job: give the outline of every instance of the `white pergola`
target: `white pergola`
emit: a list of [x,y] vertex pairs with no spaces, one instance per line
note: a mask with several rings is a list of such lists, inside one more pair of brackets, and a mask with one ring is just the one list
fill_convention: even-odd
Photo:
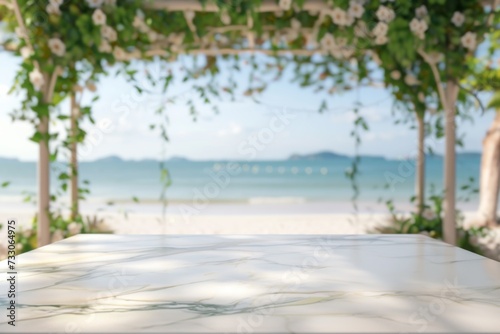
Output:
[[[315,40],[320,26],[324,21],[325,17],[331,13],[332,5],[326,0],[306,0],[300,10],[315,13],[318,17],[313,27],[300,27],[299,33],[310,37],[311,46],[303,49],[280,49],[276,50],[269,48],[257,47],[255,41],[255,34],[252,30],[253,24],[252,17],[247,15],[246,25],[231,25],[209,28],[208,32],[214,34],[235,31],[241,32],[242,38],[246,38],[245,48],[235,49],[228,47],[219,48],[204,44],[202,40],[196,33],[196,28],[193,23],[193,13],[200,12],[219,12],[221,8],[212,0],[203,5],[197,0],[144,0],[145,6],[150,9],[183,12],[188,26],[195,37],[198,47],[182,50],[177,53],[194,54],[200,54],[210,56],[249,53],[258,53],[270,55],[288,54],[302,56],[324,55],[330,53],[321,48]],[[456,133],[454,120],[455,114],[455,106],[449,106],[446,110],[446,117],[447,123],[446,136],[445,177],[444,186],[446,190],[445,203],[445,217],[443,229],[445,241],[452,244],[456,244],[455,191],[455,149]],[[48,209],[50,204],[49,179],[49,151],[40,144],[38,167],[39,183],[38,207],[39,215],[39,247],[50,242]],[[130,55],[131,58],[158,56],[166,56],[170,54],[166,51],[169,41],[158,41],[143,55]],[[261,13],[270,12],[278,13],[284,11],[277,0],[262,0],[261,5],[254,10]],[[39,129],[48,131],[48,121],[41,123]],[[482,0],[481,3],[491,6],[492,0]],[[72,189],[72,197],[77,199],[77,189]],[[263,31],[277,29],[271,26],[264,26]],[[20,15],[19,8],[14,8],[16,15]],[[0,0],[3,4],[11,0]],[[71,184],[77,184],[74,180]]]

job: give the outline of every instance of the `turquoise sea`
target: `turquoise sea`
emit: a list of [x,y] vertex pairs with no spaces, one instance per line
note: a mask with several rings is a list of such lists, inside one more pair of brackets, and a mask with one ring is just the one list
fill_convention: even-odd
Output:
[[[297,159],[278,161],[191,161],[183,159],[167,160],[165,164],[171,176],[172,185],[166,191],[167,199],[172,203],[178,202],[253,203],[260,203],[346,202],[354,195],[351,182],[346,178],[345,173],[351,166],[352,158],[340,156],[323,159]],[[153,160],[131,161],[111,157],[91,162],[81,162],[81,180],[89,180],[90,197],[110,201],[131,201],[134,197],[143,202],[159,201],[162,190],[159,162]],[[369,202],[392,199],[398,202],[408,202],[414,191],[415,162],[411,160],[394,160],[377,157],[362,157],[358,181],[360,192],[358,201]],[[32,162],[23,162],[3,158],[0,162],[0,181],[10,181],[10,185],[2,190],[1,198],[20,197],[23,193],[36,193],[36,164]],[[473,177],[473,186],[477,187],[480,159],[479,153],[459,154],[457,161],[457,181],[459,186],[468,184]],[[428,156],[426,167],[428,193],[433,186],[436,193],[442,190],[443,160],[441,156]],[[459,197],[469,197],[472,203],[477,201],[477,194],[469,196],[467,191],[460,190]],[[52,181],[52,188],[56,188],[58,182],[55,172]],[[65,168],[56,164],[53,168]]]

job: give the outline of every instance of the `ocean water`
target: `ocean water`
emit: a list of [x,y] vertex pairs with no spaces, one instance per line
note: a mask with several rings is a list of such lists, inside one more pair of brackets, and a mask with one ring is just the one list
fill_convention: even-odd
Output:
[[[354,193],[351,183],[344,174],[350,168],[352,160],[348,158],[336,158],[334,159],[267,161],[200,161],[172,160],[165,163],[171,176],[172,183],[166,192],[167,199],[172,203],[179,202],[249,203],[253,204],[266,203],[349,202]],[[162,185],[160,179],[159,162],[151,160],[137,161],[126,161],[115,158],[109,158],[81,164],[80,180],[89,180],[90,198],[111,201],[131,201],[134,196],[142,202],[154,202],[160,199]],[[391,160],[375,157],[363,157],[360,164],[359,187],[359,202],[373,202],[391,199],[397,202],[408,202],[414,192],[415,162],[411,160]],[[10,186],[1,190],[1,198],[19,198],[24,193],[36,193],[36,167],[35,163],[4,160],[0,162],[0,181],[11,181]],[[457,160],[457,181],[459,186],[467,184],[474,178],[473,184],[477,187],[480,159],[479,154],[460,154]],[[433,186],[438,194],[442,189],[443,160],[440,156],[432,156],[427,159],[426,169],[428,193]],[[51,184],[53,188],[57,187],[58,183],[55,172]],[[466,198],[468,192],[459,190],[459,198]],[[478,200],[476,194],[469,197],[472,203]],[[54,168],[64,168],[57,164]]]

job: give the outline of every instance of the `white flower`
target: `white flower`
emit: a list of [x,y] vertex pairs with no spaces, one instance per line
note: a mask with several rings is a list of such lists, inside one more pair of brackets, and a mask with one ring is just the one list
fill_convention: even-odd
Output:
[[30,47],[25,46],[20,49],[20,53],[24,60],[25,59],[30,58],[33,53]]
[[363,6],[360,4],[354,1],[351,1],[350,4],[348,11],[349,16],[356,18],[361,18],[365,10]]
[[[438,217],[436,215],[431,209],[426,209],[422,214],[423,217],[428,220],[432,220]],[[421,232],[421,234],[424,234],[424,232]],[[424,235],[430,235],[428,233]]]
[[80,233],[82,228],[81,224],[80,224],[76,222],[71,222],[67,227],[67,229],[70,235],[75,235]]
[[55,4],[53,5],[59,6],[63,4],[64,0],[49,0],[50,5],[51,4]]
[[323,38],[321,39],[320,43],[323,50],[330,50],[335,47],[335,41],[332,35],[330,34],[325,34]]
[[457,11],[456,11],[453,16],[451,20],[452,23],[457,27],[461,27],[465,21],[465,16],[461,13]]
[[401,73],[399,71],[395,70],[393,71],[392,71],[390,75],[393,80],[399,80],[401,77]]
[[368,36],[369,34],[369,30],[365,22],[363,21],[359,21],[356,24],[355,28],[354,26],[354,32],[355,36],[363,38]]
[[113,54],[116,59],[117,60],[121,61],[128,60],[128,58],[127,54],[123,49],[119,47],[115,47],[113,51]]
[[225,9],[224,11],[222,11],[220,16],[221,22],[225,25],[229,25],[231,22],[231,18],[229,14]]
[[381,21],[389,23],[390,22],[395,19],[395,14],[393,10],[392,9],[382,5],[382,6],[379,7],[376,13],[377,18]]
[[147,35],[148,35],[148,38],[150,42],[155,42],[157,40],[158,36],[158,34],[154,31],[150,30],[152,31],[149,31]]
[[339,8],[335,8],[330,12],[330,16],[331,16],[333,22],[338,25],[343,26],[347,25],[348,21],[348,17],[347,12]]
[[420,83],[417,78],[413,75],[411,74],[407,74],[404,79],[404,80],[407,85],[412,86],[420,84]]
[[345,26],[350,26],[348,27],[352,26],[355,20],[355,18],[347,13],[346,14]]
[[378,45],[382,45],[387,43],[388,41],[388,39],[386,35],[377,35],[375,39],[375,43]]
[[471,51],[472,51],[476,48],[477,44],[476,34],[471,32],[467,32],[461,39],[461,42],[463,46]]
[[59,6],[57,4],[50,2],[46,7],[46,12],[51,15],[60,15],[61,13]]
[[101,27],[101,33],[104,38],[108,41],[111,42],[115,42],[117,39],[117,33],[112,27],[104,25],[104,26]]
[[100,9],[96,9],[92,15],[92,19],[94,23],[94,24],[99,26],[101,25],[105,25],[106,21],[106,16],[102,10]]
[[39,91],[41,89],[45,82],[43,75],[39,70],[35,68],[32,72],[29,73],[29,79],[30,81],[33,85],[35,89],[35,90]]
[[421,39],[424,39],[425,37],[425,31],[427,31],[428,27],[427,22],[423,20],[420,20],[416,18],[414,18],[410,23],[410,30],[417,36]]
[[53,232],[51,239],[51,243],[53,243],[61,240],[64,239],[64,232],[62,230],[58,229],[57,230]]
[[101,42],[98,48],[99,52],[104,53],[110,53],[112,52],[112,48],[110,44],[105,40],[101,40]]
[[64,43],[58,38],[52,38],[48,40],[48,45],[52,53],[56,55],[61,57],[64,56],[64,55],[66,51],[66,47]]
[[386,36],[388,31],[388,27],[387,23],[381,22],[379,22],[374,28],[372,32],[377,37],[382,36]]
[[289,10],[291,8],[292,4],[292,0],[280,0],[279,3],[279,7],[284,10]]
[[97,8],[101,6],[103,2],[103,0],[86,0],[87,3],[89,7],[93,8]]
[[423,5],[419,7],[415,10],[416,16],[416,17],[421,19],[426,17],[428,15],[428,11],[425,5]]

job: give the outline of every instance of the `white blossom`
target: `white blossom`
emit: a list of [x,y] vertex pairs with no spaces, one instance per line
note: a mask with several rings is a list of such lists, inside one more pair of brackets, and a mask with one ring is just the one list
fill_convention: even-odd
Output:
[[325,34],[323,38],[321,39],[320,43],[323,50],[331,50],[334,46],[335,48],[335,41],[332,35],[330,34]]
[[423,20],[420,20],[416,18],[414,18],[410,23],[410,30],[417,36],[421,39],[424,39],[425,37],[425,31],[427,31],[428,27],[427,22]]
[[401,77],[401,73],[398,71],[397,70],[393,70],[390,75],[393,80],[399,80]]
[[46,12],[51,15],[60,15],[61,13],[59,6],[57,4],[50,2],[46,7]]
[[416,16],[417,18],[421,19],[425,18],[428,14],[428,11],[425,5],[423,5],[419,7],[415,10]]
[[461,13],[457,11],[456,11],[453,16],[451,20],[451,21],[456,27],[460,27],[464,24],[465,20],[465,16]]
[[66,47],[64,43],[58,38],[51,38],[50,40],[49,38],[48,44],[49,48],[53,54],[54,54],[61,57],[64,56],[64,55],[66,51]]
[[20,53],[24,60],[25,59],[30,58],[33,53],[30,47],[25,46],[20,49]]
[[386,35],[377,35],[375,39],[375,43],[378,45],[383,45],[387,43],[388,41],[388,39]]
[[112,27],[105,25],[101,27],[101,33],[104,38],[108,41],[111,42],[115,42],[117,39],[117,33]]
[[354,32],[355,36],[363,38],[367,37],[369,34],[369,30],[366,23],[363,21],[359,21],[356,24],[355,28],[354,26]]
[[67,227],[68,233],[71,235],[75,235],[80,233],[82,228],[81,224],[80,224],[76,222],[71,222]]
[[93,8],[97,8],[101,6],[103,2],[103,0],[86,0],[87,3],[89,7]]
[[128,58],[127,54],[123,49],[119,47],[115,47],[113,50],[113,54],[116,59],[117,60],[121,61],[128,60]]
[[387,23],[382,22],[378,22],[376,26],[374,28],[372,32],[377,37],[382,36],[386,36],[388,31],[388,27]]
[[395,19],[395,14],[393,10],[391,8],[381,5],[378,9],[376,13],[377,18],[381,21],[389,23],[390,22]]
[[363,6],[359,3],[351,0],[350,5],[348,11],[348,15],[355,18],[361,18],[365,10]]
[[414,86],[420,84],[420,83],[417,78],[413,75],[411,74],[407,74],[404,79],[405,83],[410,86]]
[[156,41],[158,37],[158,33],[155,33],[157,32],[150,30],[152,31],[149,31],[147,35],[148,35],[148,38],[150,42],[154,42]]
[[143,33],[147,33],[149,30],[149,28],[142,17],[137,15],[136,17],[135,15],[132,25],[141,32]]
[[279,7],[284,10],[285,10],[285,11],[290,9],[292,5],[292,0],[280,0],[279,3]]
[[104,40],[101,40],[101,42],[98,48],[98,50],[102,53],[110,53],[112,52],[112,48],[108,41]]
[[346,12],[345,26],[352,26],[355,20],[355,18],[347,13]]
[[467,32],[461,39],[461,42],[463,46],[471,51],[475,50],[475,49],[477,45],[477,38],[475,33],[471,32]]
[[341,50],[342,57],[347,59],[352,57],[353,56],[355,52],[355,48],[353,47],[342,47]]
[[105,25],[106,21],[106,16],[102,10],[100,9],[96,9],[93,14],[92,17],[94,24],[99,26],[101,25]]
[[35,90],[39,91],[41,89],[45,82],[43,75],[39,70],[35,68],[32,72],[29,73],[29,79],[30,81],[33,85],[35,89]]
[[54,231],[51,238],[51,243],[53,243],[61,240],[64,239],[64,232],[62,230],[58,229]]
[[61,6],[63,4],[64,0],[49,0],[49,3],[52,4],[56,5],[57,6]]
[[354,19],[347,14],[347,12],[339,8],[334,8],[330,13],[333,23],[334,23],[341,26],[347,26],[352,24],[354,20]]

